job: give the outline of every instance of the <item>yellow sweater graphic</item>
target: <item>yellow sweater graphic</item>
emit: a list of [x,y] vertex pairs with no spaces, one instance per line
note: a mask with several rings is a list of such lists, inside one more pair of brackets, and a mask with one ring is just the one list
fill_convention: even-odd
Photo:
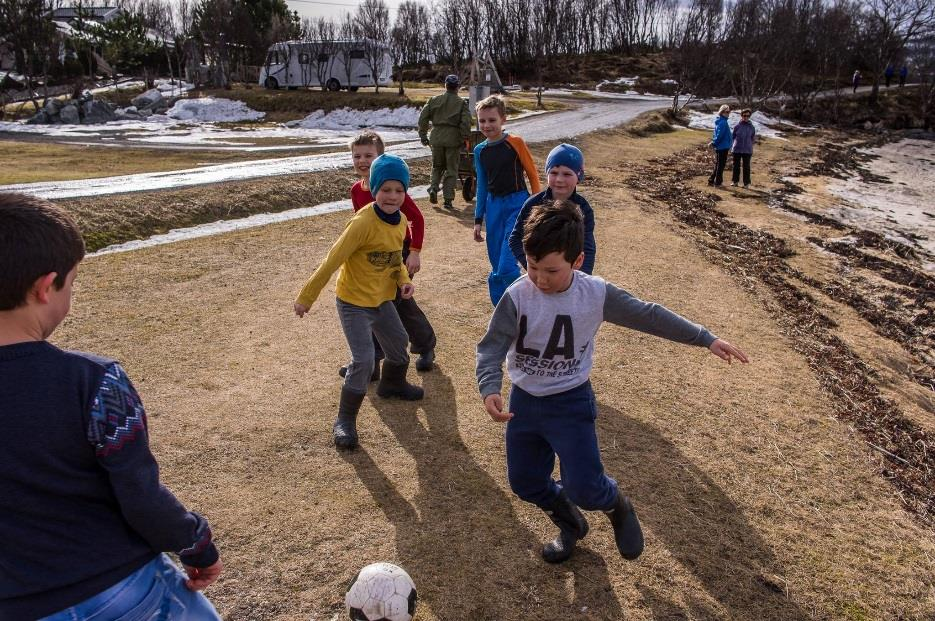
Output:
[[411,282],[402,260],[402,248],[407,226],[407,219],[401,213],[399,224],[393,225],[381,220],[371,204],[357,212],[348,223],[344,231],[332,247],[324,261],[304,286],[296,301],[310,308],[339,266],[341,270],[337,280],[336,294],[339,299],[353,305],[372,308],[395,298],[397,287]]

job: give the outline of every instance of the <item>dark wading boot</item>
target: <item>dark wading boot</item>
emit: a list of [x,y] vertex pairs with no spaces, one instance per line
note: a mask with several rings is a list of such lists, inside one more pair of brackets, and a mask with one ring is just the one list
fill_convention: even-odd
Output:
[[550,563],[560,563],[569,559],[574,551],[577,541],[584,538],[589,530],[588,522],[577,506],[572,503],[563,489],[550,508],[543,510],[560,530],[558,537],[554,540],[544,545],[541,552],[544,560]]
[[424,392],[422,388],[408,383],[406,380],[406,375],[408,368],[408,363],[392,363],[387,359],[383,365],[381,380],[377,388],[377,393],[380,397],[387,398],[397,398],[405,400],[423,400]]
[[622,557],[628,560],[634,560],[640,556],[644,548],[644,539],[638,518],[630,500],[622,494],[618,494],[616,505],[612,510],[605,512],[613,527],[618,550]]
[[431,188],[429,188],[428,192],[429,200],[431,204],[437,204],[438,200],[437,201],[437,196],[438,190]]
[[420,372],[427,372],[432,370],[434,364],[435,356],[434,350],[430,350],[430,351],[420,354],[415,364],[416,370]]
[[353,392],[346,387],[342,387],[337,419],[333,426],[333,435],[335,446],[340,449],[355,449],[358,445],[358,436],[356,428],[356,422],[359,410],[366,394]]
[[[380,366],[381,360],[377,359],[374,363],[374,368],[370,378],[370,382],[379,381],[381,375]],[[343,378],[346,377],[347,371],[347,366],[343,366],[339,368],[339,376]]]

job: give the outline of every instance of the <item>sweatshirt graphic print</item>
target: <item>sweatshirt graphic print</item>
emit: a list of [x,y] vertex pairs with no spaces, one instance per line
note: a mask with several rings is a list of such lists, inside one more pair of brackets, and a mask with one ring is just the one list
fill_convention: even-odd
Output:
[[500,392],[502,386],[502,364],[505,359],[512,384],[537,397],[561,393],[576,387],[588,380],[593,362],[594,339],[601,324],[605,321],[678,342],[707,347],[717,338],[704,328],[657,304],[643,301],[598,277],[575,271],[571,286],[561,293],[547,294],[540,291],[526,275],[509,287],[495,310],[485,335],[477,347],[477,380],[482,397]]

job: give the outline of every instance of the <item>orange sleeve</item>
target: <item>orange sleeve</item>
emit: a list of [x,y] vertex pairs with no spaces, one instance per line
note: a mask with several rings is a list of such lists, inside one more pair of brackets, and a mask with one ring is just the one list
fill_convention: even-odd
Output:
[[517,154],[529,180],[530,184],[530,194],[538,194],[541,190],[541,185],[539,179],[537,170],[531,154],[523,139],[512,134],[507,137]]

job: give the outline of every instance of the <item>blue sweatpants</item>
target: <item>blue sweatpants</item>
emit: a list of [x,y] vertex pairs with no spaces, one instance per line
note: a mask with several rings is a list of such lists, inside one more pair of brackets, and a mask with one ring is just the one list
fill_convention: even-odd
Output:
[[[565,490],[571,501],[584,510],[610,510],[615,506],[618,494],[617,483],[605,474],[597,442],[595,423],[597,410],[590,381],[565,392],[544,397],[536,397],[513,385],[508,409],[515,415],[507,424],[506,441],[508,476],[512,490],[522,499],[545,509],[551,506],[561,489]],[[552,477],[556,453],[560,459],[561,488]]]
[[504,196],[488,196],[486,204],[486,239],[488,255],[492,270],[488,278],[488,285],[491,301],[495,307],[505,291],[520,275],[519,265],[509,246],[509,238],[523,204],[529,196],[528,192],[522,191]]

